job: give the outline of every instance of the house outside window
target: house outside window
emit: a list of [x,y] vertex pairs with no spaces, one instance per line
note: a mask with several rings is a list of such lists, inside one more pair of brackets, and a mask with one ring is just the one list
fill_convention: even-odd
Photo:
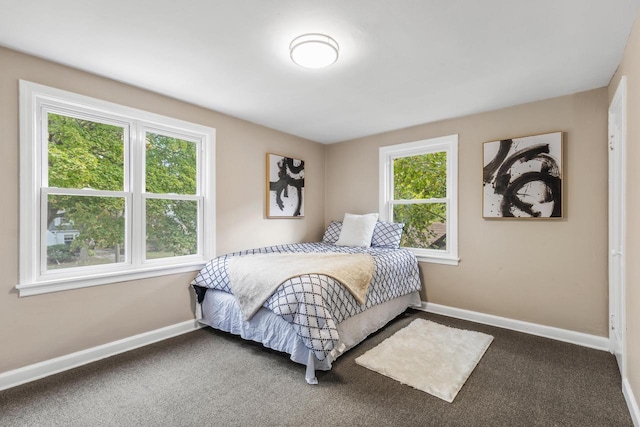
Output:
[[405,223],[401,246],[412,250],[420,261],[457,265],[458,263],[457,160],[458,135],[452,135],[390,146],[380,147],[379,154],[380,193],[379,198],[381,220]]
[[195,270],[213,256],[215,232],[214,173],[215,129],[27,82],[20,81],[21,217],[20,282],[17,287],[22,296]]

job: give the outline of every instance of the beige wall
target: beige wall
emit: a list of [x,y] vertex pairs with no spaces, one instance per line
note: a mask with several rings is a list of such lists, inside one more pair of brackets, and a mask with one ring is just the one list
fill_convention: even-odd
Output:
[[[14,290],[18,277],[18,230],[19,226],[18,183],[18,80],[22,79],[217,128],[216,172],[217,186],[217,250],[219,254],[240,249],[296,241],[317,240],[321,235],[323,226],[324,170],[324,146],[221,114],[96,76],[9,50],[0,47],[0,175],[5,201],[0,220],[0,264],[0,373],[45,360],[191,319],[193,312],[188,284],[195,273],[175,275],[22,298]],[[302,219],[265,220],[265,152],[291,155],[306,160],[306,217]]]
[[636,404],[640,406],[640,265],[637,261],[640,257],[640,224],[638,214],[640,207],[640,195],[637,184],[640,180],[640,170],[637,166],[640,155],[640,123],[637,119],[640,115],[640,23],[637,18],[627,44],[622,61],[609,86],[609,100],[612,99],[622,76],[626,76],[627,92],[627,153],[626,168],[627,172],[626,185],[626,212],[627,216],[626,229],[626,247],[624,251],[626,255],[626,341],[627,378],[636,400]]
[[[414,127],[328,146],[326,157],[326,182],[325,223],[342,217],[344,212],[361,213],[378,212],[378,147],[459,133],[459,266],[420,263],[424,279],[423,300],[454,307],[601,336],[607,335],[608,292],[607,273],[607,88],[595,90],[481,114]],[[565,217],[561,220],[486,220],[482,218],[482,142],[547,132],[564,131],[564,159]]]

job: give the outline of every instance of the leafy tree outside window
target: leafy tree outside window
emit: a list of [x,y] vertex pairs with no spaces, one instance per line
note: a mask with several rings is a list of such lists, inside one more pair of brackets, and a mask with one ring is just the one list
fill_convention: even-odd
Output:
[[421,260],[451,264],[457,264],[457,135],[450,136],[380,148],[380,215],[381,219],[405,224],[401,243],[402,247],[410,248]]
[[181,196],[197,194],[197,146],[194,142],[151,132],[146,132],[145,161],[145,186],[147,197],[145,207],[146,217],[146,259],[152,259],[195,254],[198,250],[198,200],[185,199]]
[[199,269],[213,255],[215,219],[214,175],[215,133],[214,129],[27,82],[20,81],[21,107],[21,228],[20,282],[17,287],[21,296]]
[[[123,127],[48,112],[47,129],[48,139],[47,234],[63,230],[74,231],[76,235],[69,243],[69,256],[62,263],[56,253],[57,240],[47,237],[47,269],[55,269],[123,262],[125,258],[125,197],[120,194],[124,191],[124,141],[127,129]],[[83,190],[82,196],[68,190]]]

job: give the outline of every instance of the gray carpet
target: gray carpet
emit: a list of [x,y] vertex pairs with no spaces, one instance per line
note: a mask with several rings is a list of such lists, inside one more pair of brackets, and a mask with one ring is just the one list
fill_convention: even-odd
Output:
[[[319,386],[308,386],[304,380],[304,366],[292,363],[287,356],[209,328],[200,330],[11,389],[0,392],[0,426],[326,426],[333,425],[362,426],[633,426],[621,390],[621,381],[614,357],[608,353],[506,330],[416,311],[408,311],[336,361],[331,372],[318,372]],[[452,404],[356,365],[354,359],[409,323],[418,316],[446,325],[492,334],[495,339]]]

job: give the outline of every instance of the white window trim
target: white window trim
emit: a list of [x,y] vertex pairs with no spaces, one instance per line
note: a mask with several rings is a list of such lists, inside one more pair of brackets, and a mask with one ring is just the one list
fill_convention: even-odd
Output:
[[444,201],[448,203],[446,228],[447,238],[447,251],[417,248],[408,248],[415,254],[419,261],[451,265],[458,265],[459,261],[458,254],[458,134],[440,137],[389,146],[380,147],[379,152],[379,210],[380,220],[388,221],[392,220],[392,205],[390,201],[392,193],[393,160],[397,158],[444,151],[447,153],[447,195],[445,199],[430,199],[429,202],[440,202]]
[[[21,80],[19,85],[20,91],[20,219],[19,283],[15,286],[21,296],[26,296],[179,273],[197,271],[210,259],[215,256],[215,129],[184,121]],[[41,150],[37,145],[42,140],[37,134],[43,111],[49,108],[59,111],[68,108],[89,114],[93,113],[102,118],[107,117],[115,121],[132,125],[129,132],[136,128],[141,133],[147,130],[156,130],[190,136],[199,141],[198,196],[204,200],[198,226],[200,230],[198,254],[157,260],[140,260],[142,227],[132,227],[127,232],[127,236],[133,236],[134,243],[128,241],[128,262],[109,265],[102,268],[73,268],[72,272],[56,270],[41,274],[41,238],[45,238],[41,225],[43,192],[41,188],[43,173]],[[125,161],[140,163],[141,149],[125,155]],[[143,225],[142,212],[134,212],[132,222]],[[126,176],[125,180],[134,179],[134,186],[140,186],[144,177],[140,176]],[[179,196],[180,199],[197,198],[190,196]],[[137,241],[138,248],[130,248]],[[139,256],[132,263],[131,256]]]

